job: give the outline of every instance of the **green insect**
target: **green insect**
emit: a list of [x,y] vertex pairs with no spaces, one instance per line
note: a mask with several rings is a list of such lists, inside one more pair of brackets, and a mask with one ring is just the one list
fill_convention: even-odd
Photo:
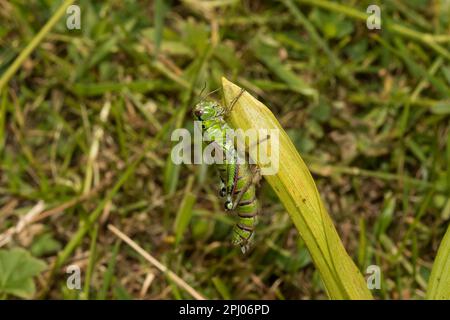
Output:
[[233,141],[227,141],[226,135],[227,131],[232,129],[225,120],[226,110],[218,103],[211,101],[202,101],[196,105],[193,112],[195,119],[202,122],[202,128],[207,134],[212,141],[218,145],[219,149],[223,151],[225,155],[225,161],[221,164],[217,164],[217,167],[221,181],[219,196],[225,197],[225,201],[224,206],[226,211],[236,211],[239,220],[233,229],[233,234],[232,243],[240,246],[243,253],[247,252],[250,246],[254,233],[258,208],[255,189],[255,179],[258,169],[251,170],[247,163],[238,161],[240,156],[236,150]]

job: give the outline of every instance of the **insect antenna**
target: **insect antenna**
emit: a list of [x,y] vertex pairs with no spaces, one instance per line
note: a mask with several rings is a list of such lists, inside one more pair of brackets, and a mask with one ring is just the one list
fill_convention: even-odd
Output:
[[206,81],[205,84],[200,93],[200,97],[198,102],[195,104],[197,104],[203,101],[209,96],[214,93],[220,90],[220,88],[218,88],[208,93],[203,96],[202,95],[204,91],[206,88]]

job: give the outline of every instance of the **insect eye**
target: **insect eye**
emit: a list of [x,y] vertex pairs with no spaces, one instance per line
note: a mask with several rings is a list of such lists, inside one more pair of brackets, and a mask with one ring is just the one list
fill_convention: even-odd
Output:
[[198,109],[194,111],[194,115],[199,118],[201,118],[201,117],[203,114],[203,110],[199,109]]

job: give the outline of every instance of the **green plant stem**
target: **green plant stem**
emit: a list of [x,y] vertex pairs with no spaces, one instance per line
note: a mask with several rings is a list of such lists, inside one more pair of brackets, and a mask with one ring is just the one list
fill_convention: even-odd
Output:
[[373,171],[360,168],[356,167],[348,167],[344,166],[323,164],[318,161],[314,158],[305,156],[305,157],[310,163],[310,168],[314,173],[319,174],[326,176],[333,174],[345,174],[355,176],[368,177],[375,178],[387,181],[396,181],[402,183],[409,184],[412,186],[427,189],[435,189],[439,191],[445,191],[444,188],[435,186],[431,182],[417,179],[393,173],[377,171]]
[[58,9],[40,31],[22,51],[12,64],[0,78],[0,93],[11,78],[13,76],[23,63],[49,32],[58,21],[64,14],[68,6],[70,6],[75,0],[65,0]]
[[94,271],[95,261],[96,263],[97,242],[99,226],[97,222],[91,232],[91,244],[89,252],[89,261],[86,273],[85,281],[84,286],[84,299],[88,300],[90,297],[90,292],[92,276]]

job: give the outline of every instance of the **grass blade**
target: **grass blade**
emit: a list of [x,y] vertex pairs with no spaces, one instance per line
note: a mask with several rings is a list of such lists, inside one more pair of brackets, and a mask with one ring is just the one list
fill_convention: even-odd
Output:
[[[399,35],[419,42],[431,48],[442,56],[449,60],[450,60],[450,52],[438,43],[441,38],[445,38],[446,41],[448,41],[447,35],[434,35],[420,32],[406,26],[388,21],[385,21],[383,28],[393,32]],[[369,15],[354,8],[330,1],[322,0],[297,0],[297,2],[314,6],[327,10],[343,14],[352,18],[366,21]]]
[[174,225],[175,241],[175,245],[178,245],[182,238],[184,233],[186,230],[191,220],[192,216],[192,210],[194,205],[196,201],[196,196],[191,192],[192,186],[194,180],[194,176],[192,174],[188,179],[187,185],[185,190],[185,194],[178,210]]
[[264,43],[261,38],[256,38],[252,43],[252,48],[253,52],[257,58],[261,61],[275,74],[288,85],[288,86],[292,91],[297,92],[306,96],[310,96],[317,100],[318,92],[314,89],[309,86],[297,75],[292,71],[285,66],[277,57],[273,49]]
[[102,287],[99,293],[98,292],[97,300],[105,300],[112,281],[114,273],[114,270],[117,260],[116,258],[119,251],[121,242],[117,241],[114,246],[111,257],[108,264],[107,270],[104,274],[103,283]]
[[156,0],[155,3],[154,15],[155,27],[155,57],[157,57],[159,52],[160,47],[162,42],[164,26],[164,19],[165,15],[169,8],[169,4],[167,2],[169,1],[161,0]]
[[65,0],[58,9],[53,15],[50,19],[39,32],[24,49],[2,76],[0,79],[0,91],[1,93],[3,88],[19,68],[22,64],[28,57],[31,53],[39,44],[63,15],[65,14],[67,7],[71,5],[75,0]]

